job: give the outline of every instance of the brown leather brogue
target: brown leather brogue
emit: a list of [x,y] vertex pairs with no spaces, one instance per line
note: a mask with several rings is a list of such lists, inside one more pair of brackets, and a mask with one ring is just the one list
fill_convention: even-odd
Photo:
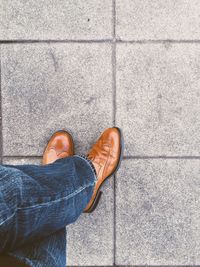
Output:
[[59,159],[71,156],[73,156],[74,152],[74,145],[72,137],[67,131],[62,130],[54,133],[50,139],[44,151],[43,156],[42,164],[49,164],[54,162]]
[[96,143],[92,147],[87,156],[93,164],[96,171],[97,178],[97,182],[94,189],[93,195],[84,211],[88,213],[92,212],[96,207],[100,198],[101,194],[100,188],[104,181],[116,172],[118,168],[122,158],[122,134],[120,129],[116,127],[112,127],[114,128],[109,128],[104,131]]

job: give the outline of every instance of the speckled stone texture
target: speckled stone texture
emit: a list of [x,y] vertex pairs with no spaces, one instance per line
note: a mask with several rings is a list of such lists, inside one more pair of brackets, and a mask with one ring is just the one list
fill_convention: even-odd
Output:
[[118,39],[125,40],[166,40],[170,39],[179,40],[192,40],[199,39],[200,31],[199,25],[200,23],[200,1],[196,0],[150,0],[117,0],[116,3],[116,35]]
[[200,119],[198,115],[200,112],[200,64],[199,60],[200,54],[200,44],[117,44],[117,113],[116,117],[117,125],[123,128],[126,141],[125,146],[126,148],[125,155],[148,156],[158,156],[162,155],[173,156],[183,156],[187,155],[196,156],[200,156],[200,151],[199,147],[200,141],[200,136],[199,132],[200,126]]
[[65,129],[73,135],[76,153],[85,154],[104,129],[113,125],[122,128],[125,142],[124,160],[118,174],[106,182],[102,189],[103,195],[95,212],[91,214],[83,214],[76,223],[67,227],[67,266],[200,266],[200,260],[200,59],[200,0],[29,0],[0,0],[0,157],[5,164],[40,164],[44,147],[54,131]]
[[30,40],[37,39],[42,40],[46,39],[51,40],[81,39],[85,40],[90,39],[110,39],[112,34],[112,1],[108,0],[89,0],[85,1],[79,0],[31,0],[27,1],[19,0],[0,0],[0,40],[18,40],[26,39]]
[[174,265],[179,266],[184,265],[186,266],[200,263],[200,199],[200,160],[170,159],[172,160],[158,159],[147,160],[141,159],[134,159],[130,160],[125,160],[117,176],[116,197],[116,245],[116,265],[165,265],[169,266]]
[[46,142],[53,132],[59,129],[66,129],[74,136],[76,148],[76,153],[86,153],[92,142],[96,140],[103,129],[112,124],[112,92],[111,57],[111,48],[109,44],[53,44],[28,44],[22,45],[17,44],[1,47],[3,68],[2,85],[3,89],[2,93],[3,127],[3,139],[4,143],[3,150],[4,155],[27,155],[29,156],[42,155]]

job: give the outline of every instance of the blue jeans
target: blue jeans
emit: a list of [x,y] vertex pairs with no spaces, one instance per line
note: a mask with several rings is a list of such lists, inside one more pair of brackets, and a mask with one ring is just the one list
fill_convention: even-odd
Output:
[[30,165],[16,165],[18,166],[4,165],[0,166],[0,253],[6,253],[17,258],[30,266],[39,267],[62,267],[66,266],[66,233],[65,226],[76,221],[84,209],[91,198],[96,180],[95,171],[90,161],[80,156],[75,156],[57,160],[52,164],[42,166]]

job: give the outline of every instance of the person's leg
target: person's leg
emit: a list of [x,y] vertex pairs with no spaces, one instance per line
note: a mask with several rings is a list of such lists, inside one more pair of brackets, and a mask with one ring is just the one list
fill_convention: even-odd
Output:
[[13,250],[26,243],[34,241],[40,238],[45,237],[61,229],[66,225],[75,221],[83,211],[92,196],[93,190],[96,180],[95,172],[90,162],[79,156],[75,156],[58,160],[53,164],[42,166],[29,165],[7,166],[0,166],[0,173],[0,252],[4,252]]
[[21,247],[9,253],[8,254],[13,257],[18,259],[19,261],[24,263],[31,267],[66,267],[66,228],[64,228],[56,232],[49,236],[42,239]]
[[[5,255],[0,257],[0,265],[5,264],[2,266],[18,266],[45,267],[43,266],[52,267],[66,267],[66,228],[64,228],[42,239],[23,246]],[[42,164],[45,165],[52,163],[59,159],[69,157],[74,155],[74,144],[72,136],[66,130],[61,130],[54,133],[49,140],[43,154]]]

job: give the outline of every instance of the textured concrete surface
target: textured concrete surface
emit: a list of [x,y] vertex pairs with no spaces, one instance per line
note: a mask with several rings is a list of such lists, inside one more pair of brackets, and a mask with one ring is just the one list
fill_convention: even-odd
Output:
[[117,176],[116,195],[116,245],[116,265],[129,265],[133,264],[142,265],[186,265],[200,264],[200,184],[200,160],[166,159],[131,159],[124,161],[120,170]]
[[[76,152],[85,153],[90,146],[90,144],[106,126],[112,125],[112,101],[111,48],[109,44],[53,44],[29,44],[22,45],[17,44],[2,47],[2,64],[3,68],[2,85],[3,89],[2,94],[3,103],[2,108],[4,114],[3,125],[3,139],[4,143],[3,150],[4,155],[42,155],[46,141],[53,132],[63,128],[71,132],[75,138]],[[102,64],[106,70],[102,69]]]
[[200,22],[200,1],[196,0],[165,0],[167,1],[159,0],[117,0],[116,3],[117,16],[116,25],[116,35],[118,39],[127,40],[161,40],[165,39],[186,40],[190,40],[199,39],[200,30],[199,26]]
[[200,54],[200,44],[134,44],[117,44],[117,110],[116,121],[119,126],[123,128],[126,141],[126,155],[137,155],[156,156],[161,155],[174,156],[178,155],[181,156],[189,155],[194,156],[200,156],[200,148],[199,150],[200,138],[199,132],[200,126],[200,120],[198,114],[200,111],[200,64],[199,60]]
[[0,40],[14,40],[27,39],[29,40],[38,39],[42,40],[47,39],[55,40],[78,39],[110,39],[112,36],[112,1],[108,0],[88,0],[83,2],[82,0],[48,0],[50,1],[42,0],[33,0],[29,1],[17,0],[0,0]]
[[196,0],[141,0],[65,0],[43,1],[0,0],[0,58],[1,62],[0,75],[1,103],[0,154],[3,163],[12,164],[40,163],[43,150],[51,134],[58,129],[66,129],[74,136],[76,153],[85,153],[104,129],[113,125],[123,128],[125,143],[125,158],[116,179],[109,180],[103,187],[104,193],[95,212],[89,215],[83,214],[77,222],[67,228],[68,266],[139,266],[143,265],[170,266],[200,266],[200,134],[200,62],[200,2]]

